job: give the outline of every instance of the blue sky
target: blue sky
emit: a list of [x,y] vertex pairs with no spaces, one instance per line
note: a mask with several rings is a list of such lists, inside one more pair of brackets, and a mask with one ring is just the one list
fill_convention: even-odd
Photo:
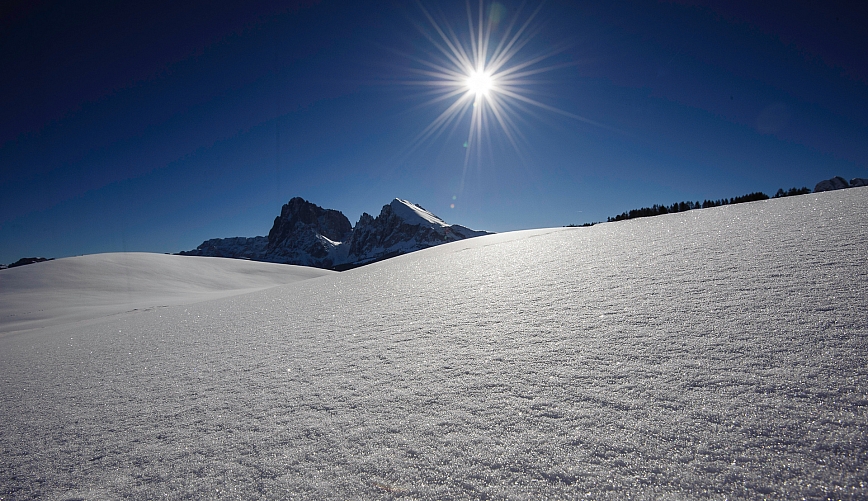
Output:
[[[479,229],[503,231],[597,221],[635,207],[813,185],[832,176],[868,177],[868,40],[865,15],[842,3],[798,3],[624,2],[617,5],[551,0],[541,6],[510,65],[541,56],[520,93],[543,106],[515,104],[510,113],[517,149],[496,123],[489,123],[469,160],[465,156],[471,115],[462,115],[440,135],[416,140],[450,102],[432,102],[431,86],[418,85],[426,62],[444,61],[429,35],[437,36],[425,12],[469,47],[468,10],[465,2],[245,2],[244,6],[209,2],[150,2],[140,7],[111,2],[17,2],[0,12],[0,53],[5,75],[0,84],[0,264],[26,256],[58,257],[112,251],[179,252],[214,237],[266,235],[282,204],[295,196],[344,213],[354,224],[363,211],[374,215],[394,197],[407,198],[451,222]],[[498,41],[514,18],[520,25],[538,6],[507,1],[483,3],[483,17],[499,13],[491,38]],[[475,20],[478,2],[469,9]]]

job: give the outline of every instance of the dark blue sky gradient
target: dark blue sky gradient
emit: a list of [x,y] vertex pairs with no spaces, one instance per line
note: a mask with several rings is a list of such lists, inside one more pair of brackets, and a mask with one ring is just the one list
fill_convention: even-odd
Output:
[[[0,264],[25,256],[59,257],[109,251],[175,252],[193,248],[209,237],[266,235],[282,204],[295,195],[343,212],[354,223],[363,211],[375,214],[394,197],[410,199],[451,222],[495,232],[596,221],[634,207],[812,185],[831,176],[868,177],[868,41],[866,15],[845,3],[745,2],[721,6],[706,2],[638,2],[616,4],[550,0],[532,23],[539,31],[518,58],[559,49],[544,64],[563,64],[562,68],[539,75],[527,89],[537,101],[603,125],[599,126],[526,105],[514,116],[522,136],[518,153],[494,127],[478,162],[463,167],[469,115],[455,130],[416,144],[413,140],[445,106],[428,103],[420,88],[403,84],[435,50],[417,27],[429,28],[419,6],[408,2],[245,2],[237,5],[208,2],[149,2],[142,6],[116,2],[14,2],[0,11],[0,63],[5,70],[0,88]],[[423,4],[463,36],[468,32],[464,1]],[[507,18],[515,14],[519,5],[505,0]]]

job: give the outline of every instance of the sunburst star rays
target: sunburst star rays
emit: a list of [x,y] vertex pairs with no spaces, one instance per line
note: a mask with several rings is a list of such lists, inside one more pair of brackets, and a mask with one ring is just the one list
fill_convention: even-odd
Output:
[[520,157],[524,157],[521,146],[528,143],[517,124],[535,109],[555,113],[599,127],[609,129],[604,125],[558,108],[533,98],[539,75],[576,64],[572,62],[552,62],[552,58],[564,50],[562,46],[535,53],[530,44],[542,29],[538,19],[543,3],[530,11],[524,3],[508,21],[504,19],[506,8],[496,1],[486,6],[484,0],[479,0],[477,9],[468,0],[466,4],[467,32],[460,35],[445,19],[443,14],[433,12],[420,2],[419,7],[428,23],[418,28],[427,38],[433,48],[428,57],[411,57],[417,66],[411,70],[416,77],[407,83],[428,88],[423,94],[429,97],[424,105],[445,105],[445,109],[413,139],[413,146],[435,138],[448,131],[455,132],[470,114],[470,125],[467,134],[459,194],[463,189],[468,167],[472,162],[481,163],[483,147],[491,148],[492,133],[500,133]]

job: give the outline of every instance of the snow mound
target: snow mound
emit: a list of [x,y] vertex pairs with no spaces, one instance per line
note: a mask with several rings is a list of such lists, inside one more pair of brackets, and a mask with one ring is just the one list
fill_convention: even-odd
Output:
[[534,230],[455,241],[338,274],[202,303],[119,315],[87,326],[67,324],[0,338],[0,496],[4,499],[543,499],[868,499],[868,270],[863,263],[868,242],[868,188],[855,188],[576,228]]
[[328,275],[335,272],[305,267],[252,262],[241,260],[182,256],[147,253],[106,253],[61,259],[0,271],[0,337],[4,333],[102,317],[132,310],[172,305],[189,304]]

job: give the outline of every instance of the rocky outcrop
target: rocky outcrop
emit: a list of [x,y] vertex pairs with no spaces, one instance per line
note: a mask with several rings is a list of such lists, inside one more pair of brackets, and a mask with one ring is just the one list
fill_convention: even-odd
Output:
[[844,189],[850,187],[847,181],[839,176],[826,180],[820,182],[815,186],[814,193]]
[[18,260],[13,263],[6,265],[0,265],[0,269],[13,268],[26,265],[53,260],[55,258],[33,257],[26,257]]
[[448,242],[488,234],[458,225],[450,225],[425,209],[406,200],[396,199],[384,206],[377,217],[364,213],[354,228],[341,212],[320,207],[297,197],[283,206],[267,237],[239,237],[208,240],[192,251],[182,251],[182,255],[225,257],[335,269],[346,269]]
[[457,240],[488,234],[488,232],[472,230],[459,225],[450,225],[420,206],[405,200],[397,199],[384,206],[376,218],[364,212],[354,229],[349,244],[346,262],[360,264],[414,251]]
[[868,186],[868,179],[862,178],[852,178],[849,183],[843,178],[839,176],[836,177],[817,183],[814,190],[815,193],[819,192],[830,191],[849,188]]
[[204,242],[195,249],[191,251],[183,251],[178,254],[182,255],[200,256],[234,258],[256,260],[260,261],[264,259],[268,242],[267,237],[259,236],[257,237],[242,237],[220,238],[211,239]]
[[325,209],[296,196],[283,206],[280,216],[276,218],[267,238],[266,260],[273,262],[295,264],[327,268],[333,267],[338,259],[337,247],[349,237],[352,230],[351,223],[340,211]]

